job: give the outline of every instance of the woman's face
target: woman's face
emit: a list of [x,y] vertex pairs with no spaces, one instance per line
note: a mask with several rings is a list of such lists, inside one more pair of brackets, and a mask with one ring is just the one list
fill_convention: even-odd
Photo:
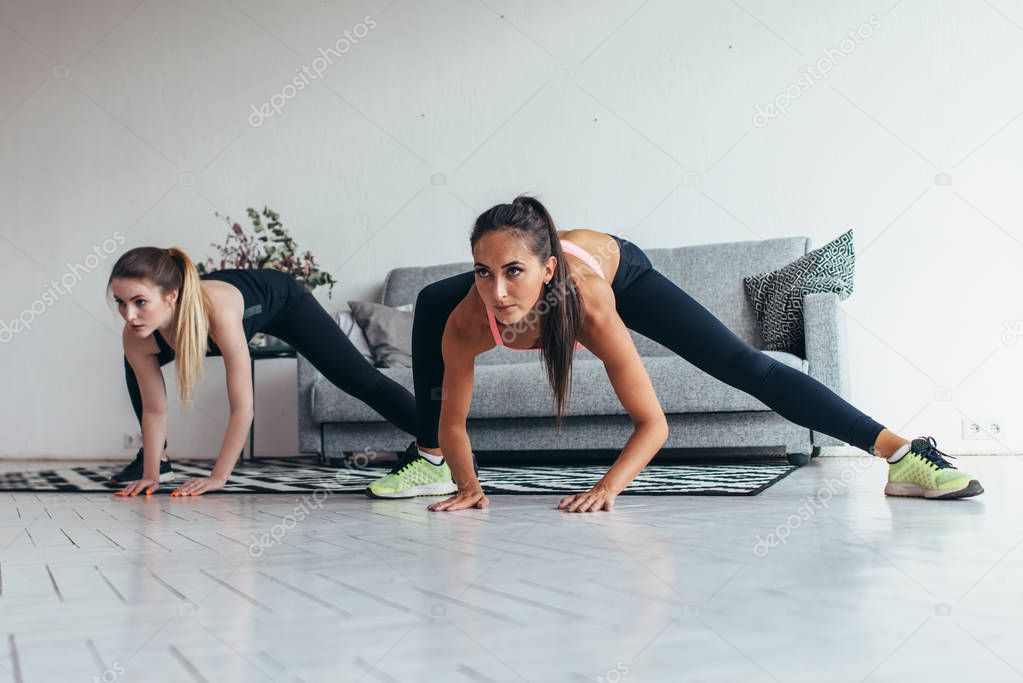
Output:
[[156,285],[147,279],[116,278],[111,281],[111,289],[120,314],[132,332],[141,337],[149,336],[154,330],[165,326],[173,317],[178,293],[176,289],[164,295]]
[[508,325],[520,322],[538,302],[543,292],[544,281],[550,281],[555,269],[557,259],[551,255],[545,263],[532,253],[522,238],[512,230],[495,230],[486,234],[478,240],[473,251],[476,288],[485,304],[499,322]]

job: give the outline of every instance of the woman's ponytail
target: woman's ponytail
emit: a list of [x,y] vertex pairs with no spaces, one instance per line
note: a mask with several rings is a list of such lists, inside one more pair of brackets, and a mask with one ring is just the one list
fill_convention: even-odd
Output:
[[181,401],[187,404],[193,400],[195,389],[200,382],[204,371],[205,358],[208,348],[209,320],[209,302],[200,285],[199,275],[193,263],[185,251],[177,247],[172,247],[167,250],[181,271],[181,284],[176,315],[175,361]]
[[556,258],[555,270],[542,296],[549,308],[541,320],[540,341],[542,361],[553,396],[556,414],[556,429],[559,430],[570,395],[575,344],[581,325],[581,311],[580,298],[569,272],[568,264],[560,244],[555,225],[547,209],[535,198],[519,195],[513,203],[528,207],[545,225],[550,254]]

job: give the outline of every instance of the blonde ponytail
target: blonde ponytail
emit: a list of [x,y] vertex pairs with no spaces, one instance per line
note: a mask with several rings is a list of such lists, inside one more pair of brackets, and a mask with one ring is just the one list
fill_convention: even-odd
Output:
[[181,284],[176,312],[175,362],[181,403],[188,404],[193,400],[195,390],[202,378],[208,345],[210,300],[201,287],[198,271],[186,252],[177,247],[172,247],[167,250],[180,269],[181,275]]

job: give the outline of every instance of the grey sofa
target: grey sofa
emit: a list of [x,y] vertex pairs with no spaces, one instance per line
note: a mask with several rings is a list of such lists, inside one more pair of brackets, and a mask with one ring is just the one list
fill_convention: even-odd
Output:
[[[477,358],[474,395],[467,425],[475,452],[536,450],[621,449],[631,430],[631,421],[619,403],[599,359],[584,349],[576,354],[572,392],[560,434],[555,432],[552,403],[537,353],[495,348]],[[670,435],[665,448],[728,449],[732,452],[785,453],[792,464],[805,464],[824,446],[843,445],[841,441],[790,423],[753,397],[707,375],[662,346],[634,332],[633,337],[649,373],[669,423]],[[786,238],[645,250],[655,267],[706,307],[742,339],[762,349],[758,325],[742,286],[742,276],[778,269],[812,249],[809,237]],[[383,419],[365,404],[337,389],[300,356],[298,363],[299,430],[300,451],[338,457],[342,452],[401,451],[411,440],[409,436]],[[764,352],[810,375],[844,396],[839,300],[835,294],[812,294],[805,298],[806,359],[782,352]],[[471,269],[470,262],[390,270],[384,281],[380,303],[392,306],[412,303],[424,285]],[[380,370],[413,392],[412,368],[388,368]]]

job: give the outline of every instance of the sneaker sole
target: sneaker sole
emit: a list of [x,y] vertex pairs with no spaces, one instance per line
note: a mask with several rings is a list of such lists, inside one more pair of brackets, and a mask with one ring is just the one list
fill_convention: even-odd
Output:
[[409,498],[421,496],[432,496],[449,495],[457,493],[457,486],[452,482],[444,483],[438,483],[416,486],[399,492],[387,493],[377,493],[373,491],[368,487],[365,490],[366,495],[372,498],[388,499]]
[[903,483],[888,483],[884,491],[885,495],[899,497],[918,497],[937,500],[957,499],[975,496],[983,493],[984,489],[977,480],[970,480],[965,486],[951,491],[931,490],[915,484]]

